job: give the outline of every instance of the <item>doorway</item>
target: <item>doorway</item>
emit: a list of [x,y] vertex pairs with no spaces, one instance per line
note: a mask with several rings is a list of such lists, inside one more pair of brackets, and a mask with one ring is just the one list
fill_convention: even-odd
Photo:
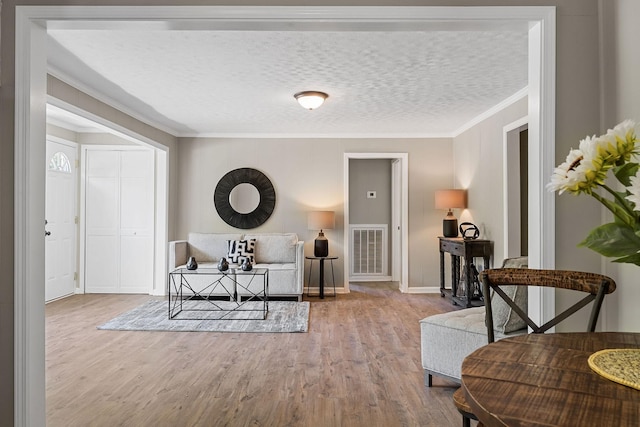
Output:
[[[541,177],[554,166],[555,126],[554,104],[555,100],[555,7],[502,8],[478,7],[469,8],[451,7],[434,8],[430,7],[357,7],[341,10],[331,7],[314,8],[314,14],[303,8],[244,8],[240,11],[237,7],[184,8],[143,7],[135,8],[84,6],[63,6],[55,8],[44,6],[16,6],[15,17],[16,76],[15,81],[15,192],[24,196],[15,200],[15,266],[14,279],[15,305],[15,425],[44,425],[44,374],[43,370],[44,314],[41,306],[44,296],[44,286],[30,286],[44,281],[44,242],[42,228],[44,220],[44,171],[28,166],[41,164],[44,157],[46,78],[46,23],[63,15],[66,20],[120,20],[124,17],[141,21],[182,19],[214,19],[222,22],[243,16],[261,22],[272,22],[286,19],[292,21],[351,18],[354,22],[377,21],[384,17],[385,25],[395,21],[398,27],[445,20],[481,21],[491,19],[527,21],[530,28],[530,50],[529,96],[536,101],[529,103],[530,158],[532,171],[530,198],[531,225],[530,254],[531,266],[537,268],[553,268],[555,256],[554,211],[554,198],[544,190]],[[407,287],[406,255],[407,239],[402,242],[403,258],[402,286]],[[553,300],[535,307],[536,314],[543,313],[543,306],[553,308]],[[160,163],[168,166],[168,150],[165,146],[164,157]],[[165,203],[168,194],[165,186],[160,203]],[[166,224],[164,220],[159,230],[164,230],[166,243]],[[348,231],[344,240],[348,248]],[[534,321],[540,316],[532,314]],[[165,248],[156,248],[157,255],[161,250]]]
[[[400,292],[406,292],[408,287],[408,153],[345,153],[344,158],[344,249],[345,268],[348,268],[349,274],[345,275],[344,289],[348,292],[353,260],[352,252],[354,241],[352,237],[351,216],[351,160],[385,160],[390,162],[389,183],[391,188],[389,196],[390,206],[390,225],[388,232],[388,246],[391,260],[389,264],[391,269],[390,276],[393,281],[398,281]],[[366,192],[365,197],[377,197],[376,191],[372,189]],[[389,280],[389,276],[385,276],[385,280]]]
[[504,187],[503,191],[504,197],[504,257],[508,258],[528,255],[528,231],[529,227],[528,204],[529,197],[528,190],[528,179],[529,175],[528,166],[529,159],[528,128],[528,118],[525,117],[507,125],[503,129],[504,158],[503,163]]

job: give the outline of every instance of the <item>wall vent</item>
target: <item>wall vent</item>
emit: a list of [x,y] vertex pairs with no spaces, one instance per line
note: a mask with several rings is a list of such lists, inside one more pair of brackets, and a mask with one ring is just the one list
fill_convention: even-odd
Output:
[[351,254],[350,281],[365,281],[390,280],[388,273],[388,224],[350,224],[351,246]]

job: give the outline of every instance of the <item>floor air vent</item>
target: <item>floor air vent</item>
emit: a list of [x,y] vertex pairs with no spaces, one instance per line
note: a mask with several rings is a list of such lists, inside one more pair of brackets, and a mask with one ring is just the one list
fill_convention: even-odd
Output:
[[388,280],[388,228],[387,224],[359,224],[350,226],[351,242],[351,257],[350,280],[355,281]]

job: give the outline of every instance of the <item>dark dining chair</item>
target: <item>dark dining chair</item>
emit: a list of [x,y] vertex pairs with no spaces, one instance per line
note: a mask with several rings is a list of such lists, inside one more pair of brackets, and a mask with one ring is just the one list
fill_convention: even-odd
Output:
[[[604,296],[615,291],[616,287],[615,281],[609,277],[600,274],[574,271],[508,268],[486,270],[480,273],[480,280],[483,286],[483,294],[485,298],[485,308],[488,343],[494,342],[494,319],[496,310],[509,310],[511,314],[529,328],[531,333],[545,333],[592,302],[590,317],[587,326],[587,332],[594,332],[598,319]],[[514,300],[518,292],[528,291],[531,286],[570,290],[586,295],[578,301],[551,319],[540,325],[533,321],[528,315]],[[456,407],[463,416],[463,427],[470,427],[470,419],[477,419],[466,400],[461,387],[454,394],[453,400]]]

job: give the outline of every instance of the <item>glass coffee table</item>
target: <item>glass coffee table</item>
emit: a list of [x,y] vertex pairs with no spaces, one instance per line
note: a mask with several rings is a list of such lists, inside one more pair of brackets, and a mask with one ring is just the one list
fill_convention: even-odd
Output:
[[169,289],[168,312],[169,319],[176,320],[263,320],[267,318],[268,308],[269,269],[264,268],[254,268],[249,271],[231,267],[226,271],[222,272],[216,268],[200,268],[191,271],[186,268],[179,268],[169,272]]

